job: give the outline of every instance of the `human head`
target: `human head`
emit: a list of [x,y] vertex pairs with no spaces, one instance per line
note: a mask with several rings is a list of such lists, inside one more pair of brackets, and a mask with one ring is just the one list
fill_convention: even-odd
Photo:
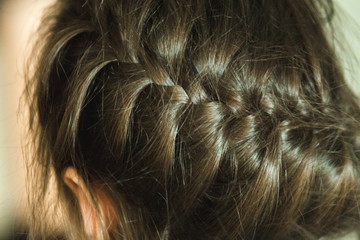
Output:
[[[312,239],[353,229],[359,225],[358,199],[359,195],[359,101],[346,85],[332,48],[325,37],[324,25],[330,20],[331,4],[324,1],[213,0],[131,0],[91,0],[83,1],[63,0],[57,2],[44,18],[37,62],[27,88],[30,96],[31,128],[37,155],[32,163],[37,188],[41,190],[36,199],[44,202],[50,176],[53,172],[62,209],[68,210],[67,234],[74,239],[84,239],[92,235],[100,239]],[[34,222],[34,233],[42,228]],[[45,214],[38,211],[33,215]]]

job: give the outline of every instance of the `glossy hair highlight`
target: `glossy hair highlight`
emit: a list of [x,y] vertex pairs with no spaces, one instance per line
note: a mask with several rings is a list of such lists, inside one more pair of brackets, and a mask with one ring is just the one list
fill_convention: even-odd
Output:
[[346,84],[332,47],[325,36],[325,25],[329,23],[333,9],[330,1],[296,0],[127,0],[61,0],[48,10],[40,30],[40,40],[34,55],[33,74],[29,77],[27,89],[30,105],[30,128],[36,153],[29,167],[34,190],[31,234],[33,239],[45,238],[46,225],[39,220],[46,215],[47,209],[43,208],[48,190],[50,177],[54,173],[60,205],[72,215],[65,223],[66,234],[72,239],[85,239],[80,212],[75,198],[62,180],[61,173],[66,167],[73,166],[84,179],[96,203],[95,184],[99,185],[109,198],[117,214],[115,227],[110,231],[99,225],[102,239],[150,240],[219,239],[317,239],[324,236],[332,236],[359,228],[359,196],[360,102]]

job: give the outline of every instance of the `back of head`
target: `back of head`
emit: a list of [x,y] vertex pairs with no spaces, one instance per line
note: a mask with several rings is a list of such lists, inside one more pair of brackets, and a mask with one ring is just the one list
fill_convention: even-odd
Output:
[[[334,53],[325,36],[324,27],[330,17],[331,3],[308,0],[186,0],[182,1],[170,0],[89,0],[85,1],[63,0],[57,2],[44,19],[45,24],[34,74],[28,84],[31,100],[31,122],[37,154],[33,164],[38,186],[41,191],[36,200],[44,200],[50,174],[54,172],[61,201],[72,215],[67,233],[75,239],[84,238],[81,221],[81,213],[71,192],[61,179],[62,170],[73,166],[83,178],[90,191],[95,207],[98,198],[93,186],[100,186],[113,206],[115,217],[110,232],[101,225],[97,226],[104,239],[178,239],[316,239],[320,237],[348,231],[359,226],[358,200],[359,196],[359,102],[346,85]],[[42,234],[40,224],[34,220],[33,235]],[[44,215],[36,208],[35,217]]]

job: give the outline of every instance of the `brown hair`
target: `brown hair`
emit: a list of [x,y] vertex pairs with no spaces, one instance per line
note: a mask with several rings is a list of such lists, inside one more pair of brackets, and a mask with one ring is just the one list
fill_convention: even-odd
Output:
[[116,225],[110,233],[103,228],[103,239],[146,239],[312,239],[346,232],[359,227],[359,158],[360,102],[346,84],[332,47],[325,37],[325,25],[329,23],[333,9],[330,1],[295,0],[186,0],[182,1],[170,0],[89,0],[85,1],[61,0],[49,9],[44,19],[32,74],[29,78],[27,89],[31,114],[30,126],[36,152],[30,167],[35,200],[32,231],[33,238],[42,237],[45,224],[37,220],[47,213],[38,209],[45,202],[50,176],[54,173],[61,202],[73,214],[66,228],[70,237],[77,239],[84,238],[78,207],[74,198],[60,176],[64,168],[72,166],[79,172],[92,192],[95,204],[94,183],[98,184],[110,199],[116,213]]

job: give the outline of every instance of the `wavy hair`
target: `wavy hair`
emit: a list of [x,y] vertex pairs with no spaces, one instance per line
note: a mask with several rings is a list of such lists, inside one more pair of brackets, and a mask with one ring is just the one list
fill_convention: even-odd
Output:
[[30,107],[30,128],[35,154],[30,163],[29,176],[32,182],[33,215],[31,235],[34,240],[44,237],[46,228],[41,220],[48,212],[44,206],[52,173],[55,180],[60,204],[72,215],[64,223],[67,236],[73,239],[85,239],[79,208],[76,199],[62,180],[61,173],[66,167],[73,166],[84,179],[96,204],[95,184],[99,185],[109,198],[116,212],[116,225],[111,232],[99,226],[104,239],[148,240],[221,239],[317,239],[324,236],[332,236],[360,228],[359,197],[360,101],[345,83],[342,70],[326,35],[325,27],[330,22],[333,9],[331,1],[295,0],[86,0],[61,0],[48,9],[39,32],[39,40],[32,58],[26,90]]

